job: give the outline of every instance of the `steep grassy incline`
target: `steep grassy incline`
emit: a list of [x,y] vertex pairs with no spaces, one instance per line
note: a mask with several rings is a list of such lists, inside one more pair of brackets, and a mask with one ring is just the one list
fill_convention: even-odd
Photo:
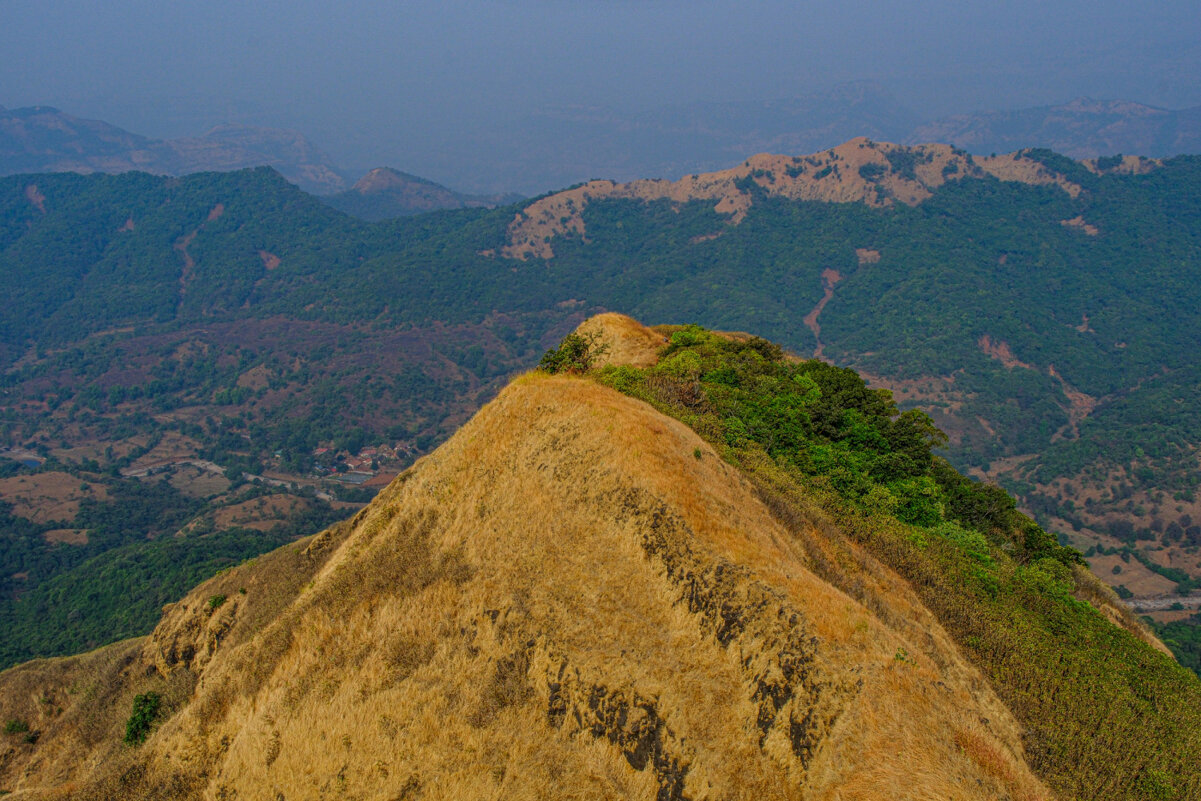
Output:
[[[574,798],[699,799],[1052,798],[1027,767],[1020,726],[905,582],[829,527],[783,525],[748,480],[687,426],[591,380],[535,374],[518,379],[436,452],[418,463],[349,523],[221,574],[169,609],[152,637],[87,657],[28,664],[0,674],[0,715],[28,723],[36,743],[13,737],[0,782],[23,798],[400,798]],[[859,587],[852,596],[822,578],[814,540],[843,553]]]
[[[944,439],[926,416],[914,410],[900,414],[887,391],[869,389],[852,371],[784,356],[778,346],[748,335],[720,335],[692,326],[657,329],[667,344],[661,350],[648,343],[649,332],[626,318],[591,321],[543,361],[554,370],[595,371],[596,380],[646,401],[692,427],[745,476],[804,551],[815,573],[873,609],[872,568],[876,559],[905,578],[970,660],[984,673],[1019,720],[1031,764],[1050,785],[1070,799],[1190,799],[1201,792],[1201,680],[1178,665],[1083,564],[1079,553],[1057,545],[1055,538],[1015,510],[1013,500],[1000,489],[964,478],[931,452]],[[652,366],[632,367],[628,354],[644,342],[638,364]]]

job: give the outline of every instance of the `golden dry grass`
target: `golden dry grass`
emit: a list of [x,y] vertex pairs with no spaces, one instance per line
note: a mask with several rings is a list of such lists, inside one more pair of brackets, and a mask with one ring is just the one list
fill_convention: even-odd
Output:
[[602,313],[589,318],[576,329],[577,333],[584,335],[595,334],[607,348],[596,366],[608,364],[623,364],[639,367],[651,366],[657,362],[659,352],[667,345],[667,337],[625,315],[614,313]]
[[103,501],[108,498],[107,490],[103,485],[84,481],[65,472],[52,471],[30,475],[20,475],[0,480],[0,499],[12,504],[12,514],[40,523],[62,521],[71,522],[78,513],[81,499],[90,498]]
[[309,505],[305,499],[287,494],[275,494],[252,499],[235,505],[219,508],[213,515],[214,523],[219,527],[226,527],[236,525],[251,529],[268,530],[287,518],[292,513]]
[[[134,655],[105,708],[127,715],[132,692],[157,681],[194,687],[185,704],[139,749],[111,747],[104,767],[88,761],[67,774],[43,769],[38,752],[71,742],[66,734],[48,736],[20,766],[0,774],[9,788],[48,798],[67,788],[77,798],[327,798],[567,798],[960,799],[1050,798],[1025,765],[1017,724],[902,581],[811,519],[779,523],[754,486],[684,425],[639,402],[585,380],[532,374],[517,380],[438,451],[418,463],[347,524],[300,545],[289,546],[210,580],[170,609],[149,641],[119,646]],[[4,699],[14,692],[28,666],[0,675]],[[821,576],[845,568],[850,595]]]
[[86,545],[88,542],[88,534],[86,529],[55,529],[42,532],[42,536],[45,541],[50,544],[61,543],[73,545]]

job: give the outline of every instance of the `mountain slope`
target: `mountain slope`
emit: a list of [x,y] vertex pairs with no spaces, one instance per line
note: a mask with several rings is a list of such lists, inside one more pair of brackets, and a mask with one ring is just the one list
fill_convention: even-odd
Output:
[[[580,379],[527,376],[515,382],[438,451],[421,462],[354,519],[299,548],[292,546],[215,578],[167,611],[154,636],[94,656],[22,666],[0,676],[3,715],[35,720],[38,743],[16,746],[4,769],[5,786],[33,798],[57,784],[75,797],[184,798],[226,794],[314,798],[329,792],[377,797],[474,798],[501,793],[543,798],[592,796],[676,799],[751,793],[760,798],[996,797],[1050,798],[1026,766],[1017,724],[904,583],[886,570],[873,572],[872,605],[858,602],[813,575],[805,551],[734,470],[688,428],[619,393]],[[127,708],[133,692],[155,689],[180,708],[138,749],[121,748],[113,703]],[[32,687],[63,708],[57,715],[18,689]],[[67,695],[71,683],[96,690]]]
[[462,194],[423,178],[389,168],[376,168],[366,174],[347,191],[324,198],[325,202],[336,209],[365,220],[375,221],[439,210],[483,207],[490,208],[520,201],[522,196],[512,194],[483,196]]
[[[1197,679],[1105,617],[1106,595],[1076,601],[1060,594],[1059,550],[1027,540],[1012,556],[963,530],[952,543],[945,528],[854,512],[824,513],[820,482],[796,496],[765,463],[747,464],[757,445],[723,443],[708,415],[722,406],[713,386],[736,387],[750,371],[763,371],[753,394],[784,421],[809,404],[813,424],[844,403],[845,455],[868,458],[872,426],[883,424],[918,458],[905,433],[916,419],[848,415],[857,404],[884,402],[844,370],[790,359],[750,335],[712,335],[695,328],[648,329],[611,315],[591,322],[580,333],[611,348],[598,379],[632,389],[645,375],[657,406],[694,411],[692,428],[587,377],[529,374],[516,380],[443,446],[404,474],[353,520],[221,574],[166,611],[153,635],[80,657],[31,663],[0,674],[0,715],[14,722],[0,780],[20,798],[380,797],[693,798],[1053,798],[1028,767],[1032,748],[1065,797],[1186,798],[1197,789]],[[1069,672],[1078,654],[1138,656],[1109,684],[1087,673],[1038,673],[979,642],[963,639],[921,600],[928,587],[913,585],[879,561],[895,535],[931,555],[957,552],[1006,586],[1005,560],[1052,553],[1025,566],[1035,581],[1014,611],[1019,621],[1067,608],[1083,630],[1024,630],[1016,651],[1062,647]],[[1033,732],[997,696],[1051,692]],[[732,360],[689,395],[689,371],[717,353]],[[784,410],[772,393],[772,375],[803,391],[802,406]],[[1095,694],[1102,702],[1066,709],[1057,699]],[[1186,727],[1180,737],[1149,739],[1162,726]],[[1009,671],[986,680],[979,666]],[[1081,728],[1082,713],[1104,724]]]

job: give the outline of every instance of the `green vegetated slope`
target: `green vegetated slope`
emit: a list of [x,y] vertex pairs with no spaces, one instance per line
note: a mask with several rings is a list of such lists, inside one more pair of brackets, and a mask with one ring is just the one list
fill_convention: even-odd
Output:
[[757,331],[804,355],[818,343],[804,319],[822,300],[828,269],[840,275],[818,320],[825,356],[897,387],[901,405],[925,408],[951,437],[945,452],[956,466],[989,469],[1045,524],[1076,539],[1143,554],[1150,590],[1189,589],[1186,578],[1201,576],[1201,512],[1195,456],[1201,433],[1193,412],[1201,380],[1191,362],[1200,290],[1193,278],[1201,246],[1201,157],[1177,157],[1143,175],[1093,174],[1075,162],[1038,151],[1029,154],[1083,188],[1076,198],[1059,188],[981,178],[949,182],[916,207],[788,201],[745,186],[755,200],[738,226],[707,201],[593,200],[582,213],[587,235],[555,238],[553,259],[520,261],[499,257],[516,208],[467,209],[370,224],[341,215],[265,169],[171,179],[141,175],[43,175],[0,178],[0,274],[8,294],[0,326],[0,363],[4,368],[0,440],[81,464],[78,445],[89,445],[101,471],[163,431],[183,436],[233,476],[273,469],[304,477],[318,446],[356,447],[393,437],[423,453],[447,435],[515,370],[532,365],[541,351],[592,310],[620,309],[645,319],[693,319],[711,327]]
[[[593,379],[645,401],[691,426],[753,482],[771,509],[806,545],[817,573],[857,599],[866,592],[854,567],[860,559],[852,542],[902,574],[986,675],[1026,728],[1025,743],[1032,764],[1053,787],[1069,798],[1168,799],[1195,797],[1201,790],[1201,680],[1141,638],[1132,619],[1119,627],[1098,610],[1116,600],[1083,566],[1080,553],[1057,544],[1054,537],[1015,509],[1014,500],[995,487],[965,478],[932,452],[943,439],[926,414],[913,410],[901,413],[887,392],[869,389],[856,373],[821,362],[786,359],[778,346],[757,338],[733,339],[693,326],[676,329],[654,367],[607,366],[592,372]],[[577,339],[543,362],[551,370],[587,370],[589,353]],[[822,548],[805,530],[821,525],[826,539],[846,538],[843,550]]]
[[[104,497],[85,500],[70,519],[35,522],[14,514],[11,503],[0,502],[0,626],[0,669],[39,656],[77,653],[151,630],[160,617],[162,606],[179,598],[195,584],[219,571],[326,527],[345,516],[345,512],[314,496],[296,497],[278,489],[251,485],[206,499],[187,496],[162,479],[148,481],[126,480],[58,465],[60,473],[104,491]],[[219,509],[287,499],[287,506],[272,520],[252,526],[215,523],[214,515]],[[53,533],[65,529],[85,533],[83,543],[54,541]],[[8,478],[37,478],[33,471],[4,470]]]

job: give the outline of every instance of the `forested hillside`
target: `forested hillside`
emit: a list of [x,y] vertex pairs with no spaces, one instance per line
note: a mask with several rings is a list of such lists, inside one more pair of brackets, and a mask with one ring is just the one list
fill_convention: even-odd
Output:
[[[816,352],[893,390],[901,407],[921,406],[950,436],[945,452],[952,463],[1003,482],[1044,525],[1068,538],[1119,591],[1139,597],[1181,594],[1155,614],[1162,622],[1188,619],[1201,566],[1201,499],[1197,498],[1201,384],[1191,356],[1201,330],[1201,288],[1193,278],[1201,258],[1201,158],[1182,157],[1156,164],[1110,159],[1084,164],[1034,150],[987,173],[961,153],[934,165],[921,150],[894,149],[870,164],[791,161],[796,181],[854,181],[874,203],[794,199],[777,191],[785,177],[750,170],[730,184],[743,200],[736,213],[713,196],[594,197],[543,235],[550,257],[505,258],[527,206],[443,212],[372,224],[342,216],[266,169],[185,177],[40,175],[0,178],[0,273],[7,290],[0,332],[4,385],[0,443],[49,463],[12,469],[29,477],[52,469],[87,478],[137,468],[164,439],[185,444],[158,461],[207,460],[225,472],[231,493],[248,476],[280,476],[322,492],[320,449],[357,455],[366,445],[404,446],[398,467],[444,438],[512,372],[533,365],[543,350],[591,310],[618,309],[651,321],[693,320],[712,328],[757,331],[808,357]],[[931,188],[898,203],[912,176]],[[9,596],[30,597],[31,587],[9,577]],[[65,555],[74,545],[43,540],[44,548]]]

